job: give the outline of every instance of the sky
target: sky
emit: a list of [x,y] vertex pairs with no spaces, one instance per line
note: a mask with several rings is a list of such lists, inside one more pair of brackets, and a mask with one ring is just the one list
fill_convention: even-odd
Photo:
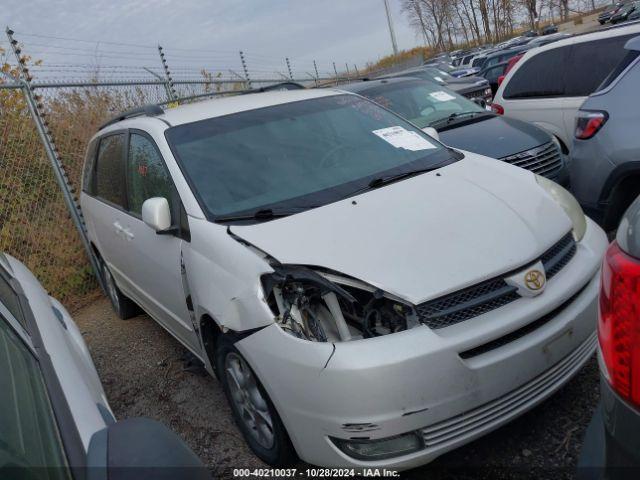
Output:
[[[155,68],[159,63],[155,46],[160,43],[164,47],[168,63],[177,69],[203,65],[212,68],[240,69],[238,50],[244,50],[249,68],[257,71],[286,70],[285,57],[289,57],[294,72],[309,72],[315,59],[321,72],[332,71],[332,62],[336,62],[338,70],[345,70],[345,64],[362,66],[392,52],[383,0],[136,0],[0,0],[0,22],[14,29],[16,37],[24,46],[22,51],[51,65],[64,64],[147,64]],[[420,40],[411,29],[401,12],[399,0],[389,0],[399,49],[407,49],[419,44]],[[0,38],[0,47],[8,47],[3,34]]]

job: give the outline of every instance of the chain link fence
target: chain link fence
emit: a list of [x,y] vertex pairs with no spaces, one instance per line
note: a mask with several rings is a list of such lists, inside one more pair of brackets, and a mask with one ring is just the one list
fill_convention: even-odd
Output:
[[[73,308],[81,306],[99,287],[90,261],[91,253],[83,242],[83,219],[76,202],[87,143],[102,123],[119,113],[140,105],[185,103],[230,94],[286,81],[295,81],[309,87],[333,85],[351,81],[366,73],[353,65],[340,69],[335,63],[325,64],[324,73],[315,61],[302,62],[238,53],[221,55],[225,68],[195,68],[203,55],[158,47],[139,47],[138,54],[127,53],[125,44],[113,44],[100,58],[100,63],[43,63],[32,60],[40,55],[36,48],[46,45],[36,37],[33,43],[19,43],[7,28],[8,41],[0,41],[0,250],[16,257],[31,269],[49,292]],[[78,45],[52,38],[54,48],[61,48],[61,57],[84,54]],[[140,66],[137,62],[145,63],[152,66]],[[112,56],[118,63],[108,62]]]

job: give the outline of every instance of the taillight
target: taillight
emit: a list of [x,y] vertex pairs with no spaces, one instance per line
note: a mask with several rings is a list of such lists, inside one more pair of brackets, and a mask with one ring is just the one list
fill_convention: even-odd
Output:
[[625,400],[640,407],[640,261],[624,253],[615,241],[609,247],[605,255],[602,267],[599,305],[598,335],[603,360],[607,370],[608,380],[614,390]]
[[505,78],[505,75],[500,75],[498,78],[497,83],[499,87],[503,82]]
[[504,115],[505,111],[503,107],[500,105],[496,103],[493,103],[491,106],[492,111],[497,114],[500,115]]
[[575,138],[584,140],[592,138],[602,127],[608,119],[608,114],[604,111],[593,111],[579,110],[576,117],[576,121]]

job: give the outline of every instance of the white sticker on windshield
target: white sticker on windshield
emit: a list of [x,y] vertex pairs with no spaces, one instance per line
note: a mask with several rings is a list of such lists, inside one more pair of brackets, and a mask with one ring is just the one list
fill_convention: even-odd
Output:
[[434,99],[441,102],[450,101],[455,99],[455,97],[448,93],[444,91],[438,91],[430,93],[430,96]]
[[375,130],[371,133],[373,133],[387,142],[397,148],[403,148],[412,151],[417,151],[437,148],[433,144],[416,132],[408,131],[402,127],[398,126],[391,127]]

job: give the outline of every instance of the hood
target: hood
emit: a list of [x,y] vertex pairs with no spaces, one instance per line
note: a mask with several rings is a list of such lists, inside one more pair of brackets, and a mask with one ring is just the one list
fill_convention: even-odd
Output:
[[480,154],[493,158],[501,158],[530,149],[551,141],[549,134],[534,125],[518,120],[496,115],[489,117],[479,118],[476,122],[463,123],[456,127],[439,131],[440,141],[446,145]]
[[273,256],[282,263],[324,267],[359,279],[414,304],[422,302],[522,267],[538,257],[571,229],[571,222],[561,209],[538,185],[530,172],[465,151],[466,158],[449,166],[321,207],[291,216],[253,225],[229,227],[233,233]]

